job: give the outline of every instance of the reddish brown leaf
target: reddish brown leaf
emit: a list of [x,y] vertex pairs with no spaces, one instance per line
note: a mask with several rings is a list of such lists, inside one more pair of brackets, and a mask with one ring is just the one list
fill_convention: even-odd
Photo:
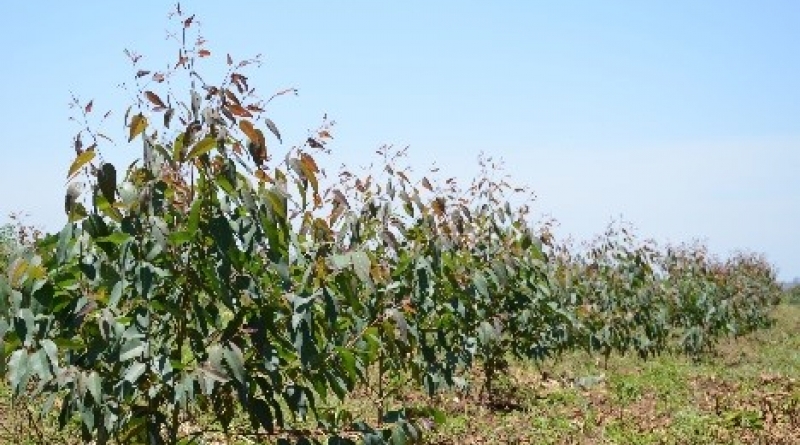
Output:
[[266,151],[266,147],[250,141],[248,144],[248,150],[255,164],[260,167],[266,162],[267,155]]
[[244,119],[239,121],[239,127],[251,141],[257,141],[258,137],[256,130],[250,121]]
[[444,198],[440,197],[438,197],[432,202],[432,206],[433,208],[435,213],[439,216],[443,216],[445,211],[445,202]]
[[183,50],[179,49],[179,54],[178,61],[175,66],[174,68],[176,68],[180,66],[184,66],[188,59],[183,53]]
[[93,101],[90,101],[85,107],[85,111],[86,113],[90,113],[92,111],[93,105]]
[[145,91],[145,95],[150,102],[157,106],[161,108],[166,108],[166,106],[159,96],[151,91]]
[[266,182],[273,183],[274,181],[267,173],[260,169],[255,172],[255,174],[256,178],[260,180],[262,182]]
[[308,145],[313,148],[320,149],[324,147],[321,143],[316,140],[312,138],[308,138],[307,141]]
[[202,49],[198,51],[198,56],[202,58],[205,57],[207,57],[211,55],[211,53],[210,51],[205,49]]
[[319,169],[317,164],[312,156],[306,153],[301,153],[300,161],[303,166],[310,171],[314,173],[318,173]]
[[233,92],[228,89],[224,89],[225,96],[226,98],[237,105],[241,105],[241,103],[238,98]]
[[252,114],[247,110],[240,105],[234,104],[229,104],[227,107],[228,110],[235,115],[242,117],[252,117]]
[[238,73],[231,73],[231,80],[236,86],[240,94],[244,93],[245,90],[249,89],[247,82],[247,77]]
[[185,28],[189,28],[191,25],[194,19],[195,15],[192,15],[184,21],[184,26]]

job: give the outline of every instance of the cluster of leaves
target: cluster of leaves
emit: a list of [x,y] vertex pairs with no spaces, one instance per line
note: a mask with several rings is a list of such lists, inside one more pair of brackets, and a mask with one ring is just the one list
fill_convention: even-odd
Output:
[[42,231],[37,227],[25,224],[23,214],[12,213],[9,217],[9,222],[0,227],[0,273],[5,271],[8,267],[12,259],[26,249],[30,249],[42,236]]
[[13,236],[13,226],[6,224],[0,228],[0,267],[4,268],[7,267],[9,261],[15,249],[15,240]]
[[[659,257],[653,248],[609,232],[585,257],[554,247],[546,254],[552,239],[533,230],[527,208],[510,205],[526,190],[513,188],[490,159],[481,159],[482,173],[464,190],[453,179],[417,178],[399,163],[403,152],[381,147],[380,169],[356,173],[344,169],[329,179],[316,161],[328,152],[330,121],[278,157],[272,142],[282,143],[282,134],[265,112],[272,99],[260,100],[242,70],[259,60],[236,62],[227,55],[228,72],[219,84],[205,83],[196,66],[212,55],[201,38],[186,43],[197,22],[178,11],[180,48],[175,65],[163,72],[144,69],[140,55],[127,52],[135,70],[135,102],[125,115],[128,143],[141,143],[142,157],[123,171],[103,159],[100,147],[110,139],[87,124],[94,104],[74,101],[85,125],[75,139],[76,158],[67,172],[71,183],[64,201],[69,223],[17,257],[0,281],[0,335],[13,393],[44,396],[43,413],[57,408],[61,425],[77,420],[86,439],[100,443],[189,443],[193,438],[180,427],[199,412],[209,413],[227,433],[238,412],[250,420],[252,433],[305,443],[326,435],[328,443],[352,443],[358,435],[368,444],[418,442],[429,422],[439,417],[434,410],[409,410],[384,403],[401,387],[413,382],[431,393],[468,386],[469,369],[481,365],[487,394],[509,355],[537,361],[578,347],[608,355],[633,349],[644,357],[662,351],[670,338],[700,326],[705,335],[737,334],[763,324],[773,277],[767,264],[745,256],[717,268],[682,253]],[[327,400],[349,398],[360,384],[374,389],[379,413],[376,427],[344,411],[326,407]],[[189,93],[175,91],[185,81]]]
[[785,290],[785,297],[787,301],[791,304],[800,304],[800,286],[795,284],[791,286]]
[[771,306],[779,302],[781,295],[774,268],[759,255],[739,253],[724,261],[709,255],[706,247],[699,244],[671,246],[661,250],[653,241],[638,241],[629,227],[611,225],[605,234],[589,245],[583,254],[576,254],[565,245],[554,249],[554,283],[560,294],[558,301],[577,316],[572,341],[589,352],[600,352],[606,360],[612,352],[623,354],[634,351],[643,359],[667,351],[680,351],[696,357],[709,352],[720,338],[741,335],[770,324],[769,313]]

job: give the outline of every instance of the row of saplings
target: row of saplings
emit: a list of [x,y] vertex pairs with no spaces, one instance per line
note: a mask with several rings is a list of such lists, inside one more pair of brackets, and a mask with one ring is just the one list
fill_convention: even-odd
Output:
[[[84,440],[99,443],[192,443],[217,428],[227,435],[249,435],[285,443],[415,443],[441,414],[432,408],[410,410],[392,397],[413,383],[431,395],[478,385],[490,396],[510,357],[540,361],[576,349],[607,357],[613,353],[636,352],[644,358],[676,349],[699,357],[723,337],[740,335],[769,323],[769,308],[779,295],[772,267],[757,256],[741,255],[718,262],[697,245],[659,250],[651,243],[637,241],[624,226],[616,226],[582,250],[556,244],[546,230],[534,230],[532,218],[504,177],[485,158],[478,178],[462,190],[455,181],[413,176],[389,148],[381,149],[381,169],[326,177],[315,160],[326,151],[331,135],[328,123],[280,158],[267,148],[267,134],[280,142],[282,136],[240,71],[249,63],[227,60],[230,72],[219,84],[196,86],[200,61],[210,58],[203,39],[189,45],[184,37],[178,62],[169,72],[151,72],[138,55],[130,55],[139,80],[135,102],[125,117],[128,142],[135,142],[142,159],[120,172],[100,155],[105,138],[91,130],[92,104],[76,104],[83,130],[75,139],[76,158],[69,169],[70,181],[84,181],[86,188],[70,187],[65,201],[69,223],[14,258],[0,280],[0,334],[6,375],[15,397],[34,397],[42,415],[55,411],[61,426],[79,427]],[[359,419],[341,403],[366,389],[379,412],[378,419]],[[470,382],[473,368],[483,369],[483,381]],[[191,18],[182,18],[183,34],[194,25]]]
[[[555,244],[546,233],[535,234],[523,214],[505,206],[487,205],[479,187],[471,188],[472,200],[435,196],[423,201],[423,187],[413,188],[406,176],[392,173],[383,188],[340,186],[348,207],[337,219],[312,217],[294,226],[288,217],[283,223],[288,239],[284,255],[271,257],[279,244],[264,230],[261,246],[256,243],[258,224],[238,214],[223,215],[219,209],[235,205],[208,192],[209,202],[198,205],[196,255],[179,251],[190,243],[180,229],[160,241],[147,240],[178,221],[147,223],[161,217],[157,210],[121,216],[118,223],[98,211],[68,224],[62,233],[45,238],[27,256],[12,262],[3,282],[3,331],[10,380],[17,394],[31,392],[48,400],[47,408],[66,392],[73,398],[60,406],[62,423],[77,418],[86,438],[169,443],[169,402],[183,409],[178,421],[184,425],[196,410],[210,410],[227,432],[231,427],[237,398],[253,421],[252,429],[284,438],[307,435],[311,441],[327,435],[346,442],[359,435],[368,442],[417,440],[423,432],[421,419],[437,417],[432,409],[409,411],[386,402],[413,381],[431,395],[482,384],[481,394],[493,397],[492,382],[506,370],[508,356],[539,361],[579,349],[607,358],[610,354],[635,352],[643,358],[679,350],[698,358],[722,338],[740,335],[769,324],[769,308],[780,296],[771,267],[758,256],[741,254],[723,262],[709,256],[700,245],[659,250],[651,243],[637,242],[628,229],[617,225],[582,250]],[[232,271],[175,281],[180,267],[169,269],[156,259],[169,250],[189,267],[201,257],[219,254],[220,244],[226,244],[226,255],[261,259],[250,265],[213,260],[211,266]],[[356,422],[343,406],[323,408],[332,396],[345,400],[365,385],[370,388],[383,429]],[[174,307],[161,307],[176,285],[206,306],[176,299]],[[148,413],[146,390],[157,381],[168,388]],[[152,172],[130,171],[126,181],[164,185]],[[169,360],[158,364],[146,361],[151,345],[158,345]],[[394,187],[419,198],[417,202],[378,193]],[[147,328],[158,313],[161,335],[185,338],[157,339]],[[116,263],[123,271],[103,277],[104,263]],[[468,381],[475,365],[484,372],[481,382]],[[92,418],[65,410],[71,405],[76,413],[89,408]],[[265,214],[273,206],[264,187]],[[108,402],[110,417],[98,406],[100,399]],[[180,328],[180,324],[199,323],[195,331]],[[176,443],[194,436],[173,434]],[[247,361],[271,362],[260,369]],[[262,282],[255,285],[257,271],[264,271]],[[166,200],[147,207],[166,207]],[[195,352],[186,357],[186,344]],[[106,367],[109,358],[119,365]]]

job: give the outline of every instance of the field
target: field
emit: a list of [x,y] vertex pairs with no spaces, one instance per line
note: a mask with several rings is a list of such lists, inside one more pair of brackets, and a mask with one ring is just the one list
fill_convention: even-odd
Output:
[[407,163],[406,150],[382,145],[370,167],[330,171],[334,122],[327,118],[298,143],[282,146],[285,133],[266,115],[269,102],[294,90],[289,88],[262,99],[248,82],[249,70],[259,59],[223,60],[229,72],[212,85],[194,67],[212,55],[193,18],[177,8],[173,17],[180,32],[177,63],[155,73],[149,60],[126,50],[138,82],[128,87],[135,101],[124,114],[125,140],[141,146],[141,159],[115,166],[103,154],[111,142],[102,130],[106,117],[89,101],[72,98],[73,121],[78,125],[63,204],[67,222],[59,231],[46,234],[17,223],[0,230],[0,373],[4,376],[0,433],[3,443],[66,443],[175,445],[273,443],[280,445],[387,445],[516,443],[796,443],[800,393],[797,384],[800,306],[790,304],[775,270],[763,254],[740,250],[720,258],[699,241],[663,245],[620,220],[592,239],[579,244],[554,234],[555,221],[538,219],[531,206],[536,197],[528,187],[516,185],[492,155],[478,157],[479,174],[466,182],[433,169],[420,173]]
[[[477,393],[445,396],[433,402],[447,413],[446,420],[426,433],[425,443],[436,444],[789,444],[800,443],[800,382],[796,379],[800,368],[800,305],[783,303],[774,309],[775,326],[754,332],[741,339],[722,342],[716,353],[697,362],[682,355],[666,355],[647,361],[632,357],[611,356],[606,370],[597,360],[582,353],[569,354],[557,363],[547,362],[540,369],[514,362],[508,376],[497,387],[497,392],[505,395],[491,406],[478,402]],[[32,421],[28,413],[32,406],[12,406],[8,389],[3,385],[0,397],[0,444],[81,443],[77,431],[58,432],[54,417],[45,422]],[[366,418],[374,415],[371,393],[362,388],[348,404],[350,409]],[[272,442],[248,437],[225,437],[212,433],[208,437],[212,443],[248,444]],[[423,394],[404,390],[396,397],[407,405],[432,403]]]

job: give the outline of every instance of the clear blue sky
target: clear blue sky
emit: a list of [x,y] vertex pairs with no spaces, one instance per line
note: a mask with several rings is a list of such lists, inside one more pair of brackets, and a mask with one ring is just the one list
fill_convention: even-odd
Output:
[[[559,234],[583,239],[601,231],[612,218],[621,216],[638,226],[642,234],[664,241],[705,239],[717,254],[745,248],[766,253],[786,280],[800,275],[800,1],[691,1],[437,1],[282,1],[181,2],[184,10],[196,13],[219,65],[225,51],[240,59],[262,52],[267,63],[251,80],[264,93],[290,86],[300,89],[300,96],[277,101],[272,115],[289,141],[301,141],[326,113],[337,122],[335,148],[339,161],[362,164],[380,144],[410,145],[410,162],[421,170],[435,160],[444,173],[467,178],[476,171],[475,159],[481,151],[504,159],[513,177],[537,190],[536,210],[560,220]],[[28,211],[31,221],[53,231],[63,225],[63,182],[72,156],[71,137],[77,129],[67,120],[70,91],[116,113],[112,128],[121,134],[123,112],[130,100],[116,87],[132,75],[122,50],[135,48],[157,67],[175,58],[173,44],[164,41],[169,2],[28,2],[0,3],[2,60],[4,138],[0,151],[0,223],[10,211]],[[133,160],[139,148],[122,145],[104,150],[108,158],[120,162]]]

